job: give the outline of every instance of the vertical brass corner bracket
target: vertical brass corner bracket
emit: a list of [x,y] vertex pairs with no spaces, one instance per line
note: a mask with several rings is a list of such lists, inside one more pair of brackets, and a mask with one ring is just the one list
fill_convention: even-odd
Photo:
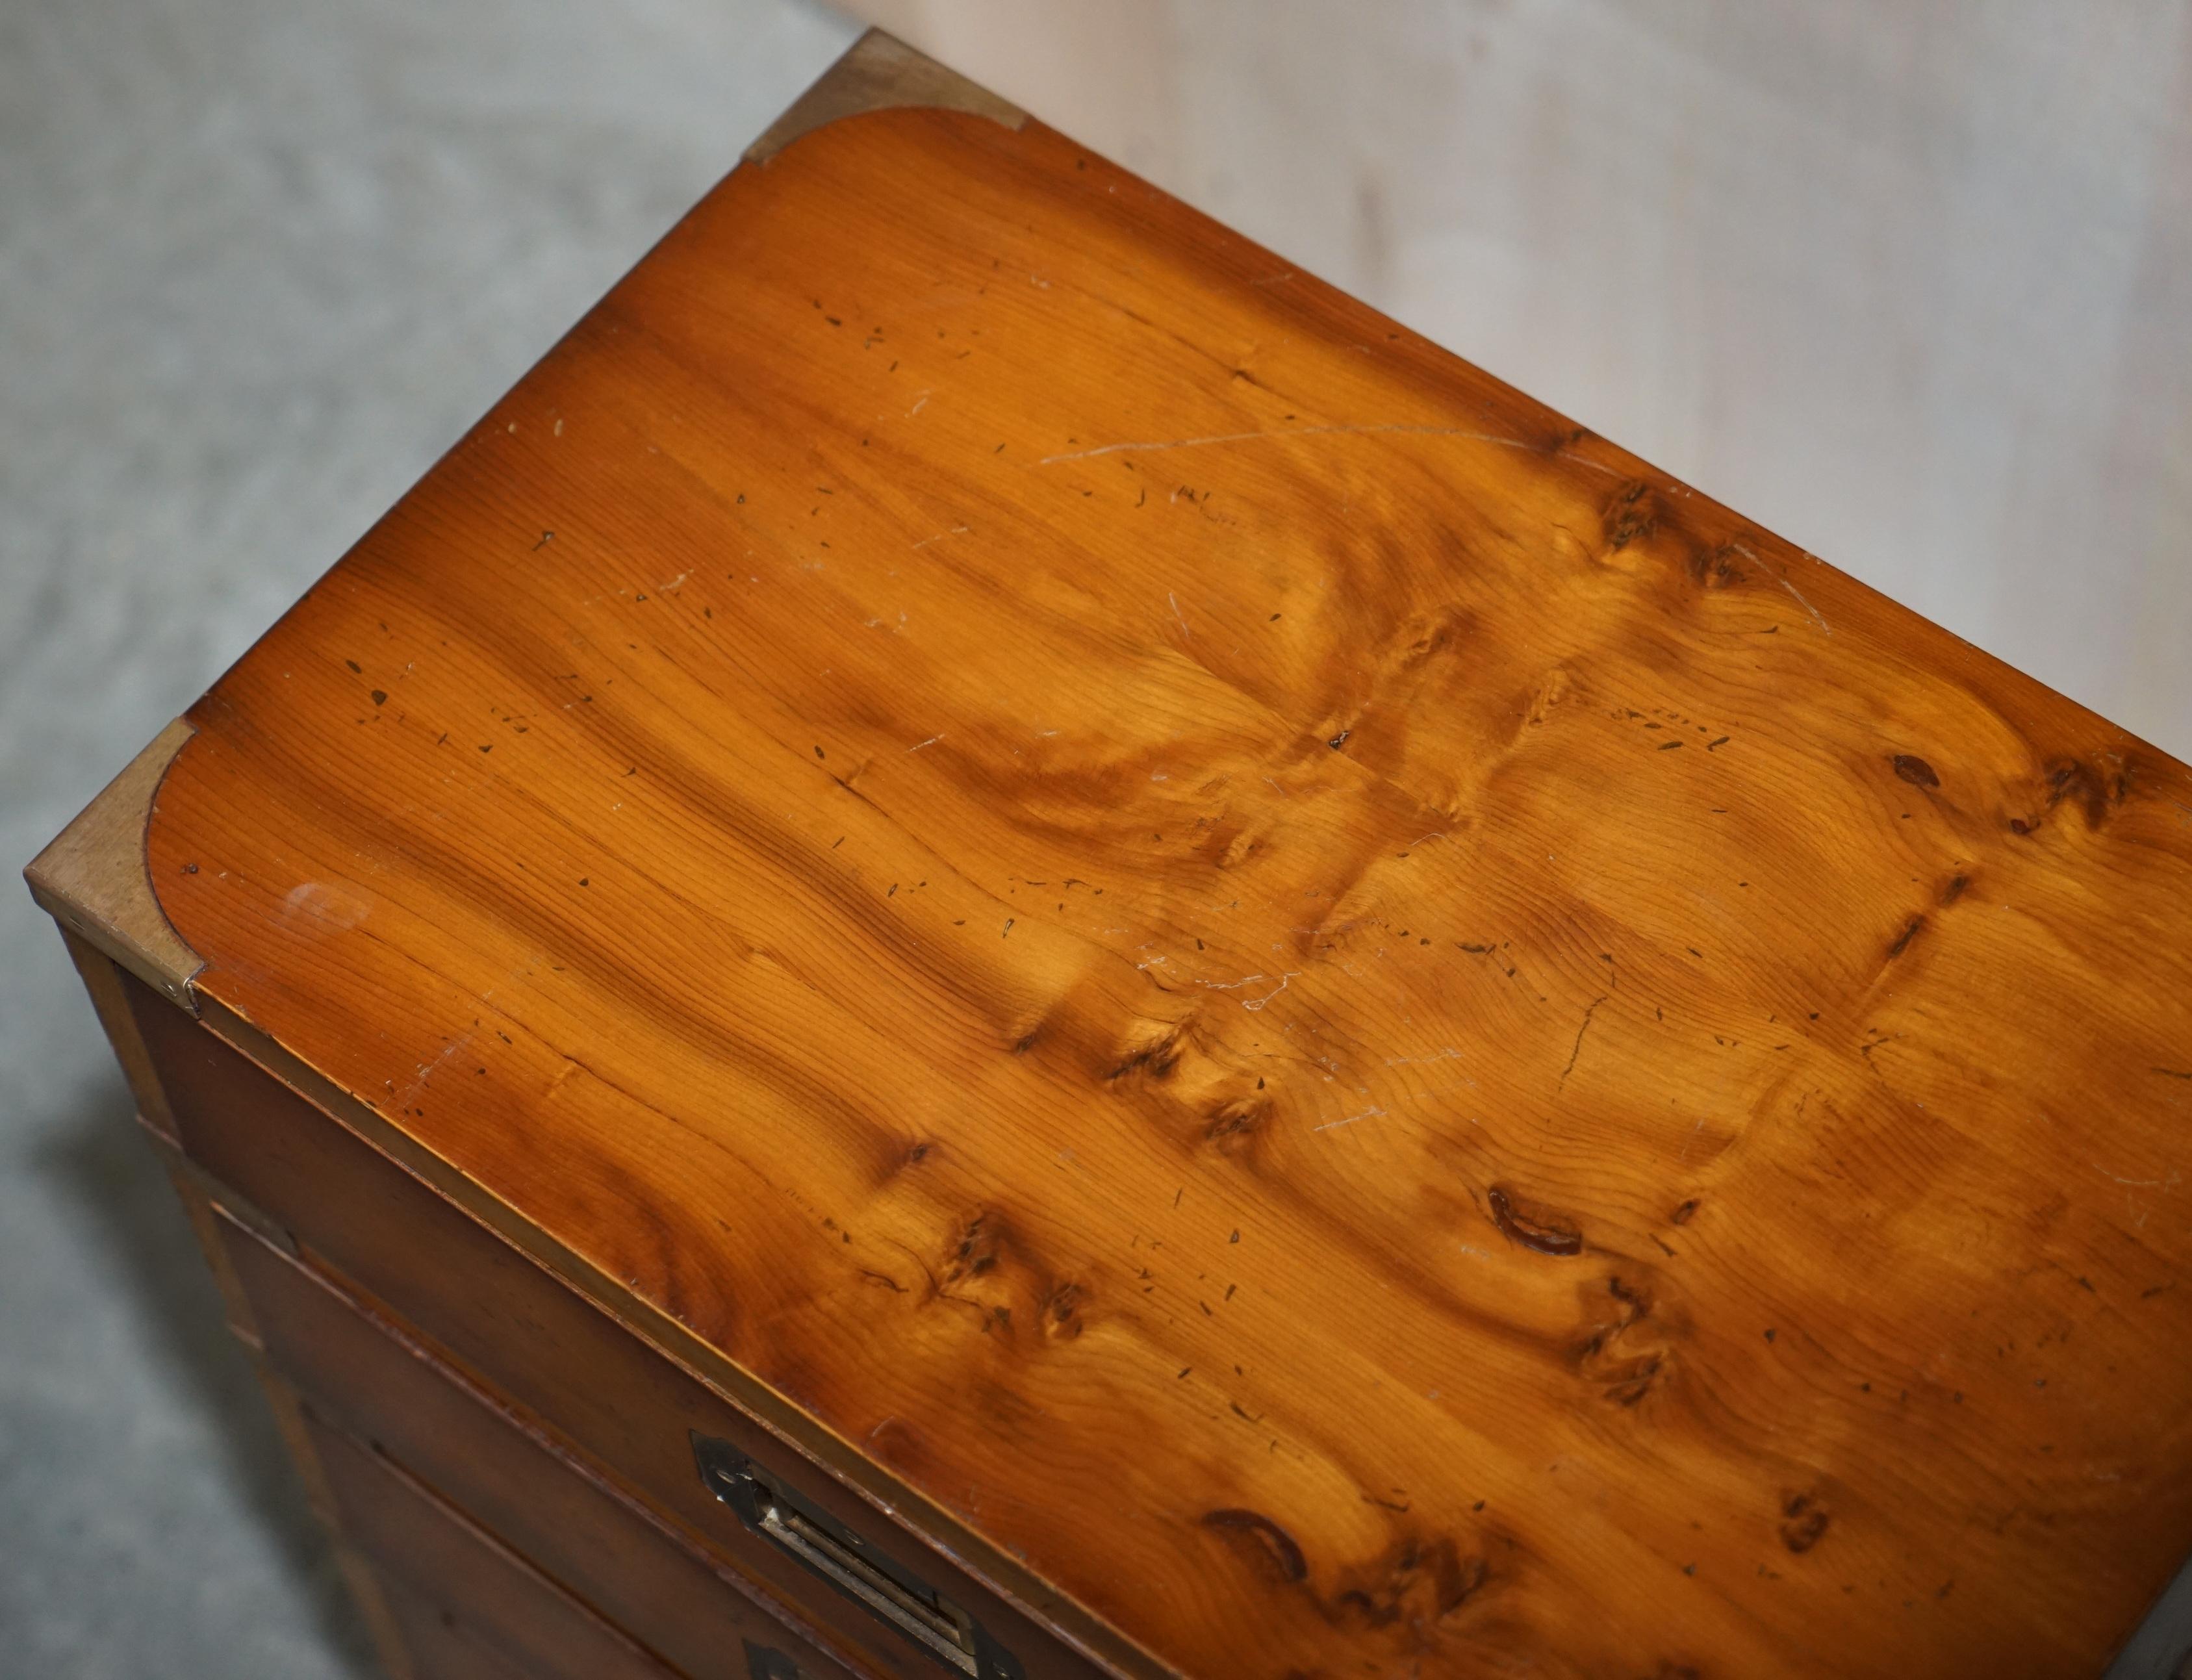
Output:
[[168,922],[151,883],[146,856],[147,831],[157,791],[168,769],[195,731],[188,721],[171,722],[29,865],[24,872],[35,901],[64,927],[194,1014],[197,1011],[191,982],[203,963]]

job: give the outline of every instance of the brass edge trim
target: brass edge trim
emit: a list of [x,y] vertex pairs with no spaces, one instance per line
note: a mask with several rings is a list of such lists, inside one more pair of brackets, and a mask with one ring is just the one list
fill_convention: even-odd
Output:
[[147,832],[160,784],[170,765],[196,730],[188,721],[178,718],[166,726],[24,870],[33,900],[66,929],[195,1015],[198,1010],[191,982],[204,964],[168,921],[151,883],[146,857]]
[[757,1422],[786,1447],[896,1521],[910,1536],[933,1547],[987,1591],[1120,1680],[1174,1680],[1174,1672],[1101,1616],[979,1536],[928,1499],[847,1449],[840,1437],[662,1310],[640,1298],[291,1051],[210,991],[204,996],[203,1025],[214,1035],[476,1220]]
[[920,107],[950,110],[987,117],[1018,131],[1029,120],[1025,111],[881,30],[871,28],[828,69],[745,151],[745,163],[761,163],[805,134],[839,119],[882,109]]

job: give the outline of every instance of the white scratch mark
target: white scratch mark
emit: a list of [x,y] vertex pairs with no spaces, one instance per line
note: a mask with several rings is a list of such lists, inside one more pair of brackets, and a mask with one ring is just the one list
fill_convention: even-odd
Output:
[[656,587],[659,592],[674,592],[682,586],[689,576],[689,572],[681,572],[676,579],[667,583],[659,584]]
[[[1040,458],[1035,465],[1046,466],[1122,452],[1154,452],[1279,438],[1387,434],[1453,437],[1537,454],[1539,447],[1521,439],[1466,428],[1389,423],[1300,427],[1216,435],[1164,441],[1118,443]],[[1562,449],[1550,452],[1556,458],[1611,476],[1622,476],[1611,468]]]
[[917,751],[928,746],[932,745],[944,738],[943,733],[937,734],[905,749],[908,753]]
[[[1831,628],[1822,614],[1796,587],[1783,569],[1778,580],[1782,586],[1799,604],[1824,635],[1832,636]],[[1763,568],[1767,565],[1755,552],[1742,543],[1732,542],[1727,546]]]
[[1361,1112],[1316,1126],[1311,1129],[1319,1132],[1339,1129],[1365,1118],[1384,1116],[1388,1111],[1380,1107],[1373,1106]]
[[1175,593],[1168,591],[1167,597],[1174,617],[1182,631],[1184,637],[1191,638],[1191,634],[1179,605]]
[[1784,575],[1781,580],[1782,586],[1803,608],[1823,633],[1830,637],[1832,632],[1830,627],[1821,614],[1797,589],[1794,583]]
[[1458,1059],[1461,1053],[1452,1048],[1446,1048],[1435,1054],[1418,1057],[1386,1058],[1384,1065],[1390,1066],[1408,1066]]
[[967,525],[962,524],[954,527],[946,532],[937,534],[910,545],[916,551],[949,535],[967,533],[970,528]]
[[1241,989],[1249,985],[1267,980],[1270,976],[1259,973],[1236,982],[1224,983],[1196,980],[1193,983],[1208,989],[1226,990]]
[[2092,1164],[2095,1170],[2118,1185],[2132,1188],[2151,1188],[2166,1191],[2174,1189],[2181,1181],[2181,1174],[2172,1171],[2166,1179],[2146,1180],[2126,1179],[2110,1173],[2096,1163]]
[[1279,986],[1270,994],[1257,999],[1243,1000],[1243,1009],[1252,1011],[1260,1011],[1275,997],[1286,989],[1292,978],[1297,977],[1301,971],[1287,971],[1281,976]]
[[471,1042],[472,1034],[466,1032],[452,1040],[432,1061],[416,1066],[416,1078],[397,1094],[399,1105],[408,1105],[425,1089],[433,1073],[445,1065]]
[[916,401],[908,411],[908,418],[917,414],[928,402],[931,394],[931,391],[924,390],[919,395]]

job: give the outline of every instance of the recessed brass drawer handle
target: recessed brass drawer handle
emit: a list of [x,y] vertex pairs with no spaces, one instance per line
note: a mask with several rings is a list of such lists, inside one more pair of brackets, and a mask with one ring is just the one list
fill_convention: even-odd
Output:
[[727,1442],[694,1431],[691,1437],[701,1480],[744,1523],[946,1666],[972,1680],[1025,1680],[1024,1671],[965,1610],[893,1560],[882,1557],[854,1533],[782,1485]]

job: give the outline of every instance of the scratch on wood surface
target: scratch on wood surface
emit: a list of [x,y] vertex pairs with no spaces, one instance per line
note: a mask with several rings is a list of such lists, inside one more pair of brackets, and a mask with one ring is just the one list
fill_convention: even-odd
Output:
[[1691,1147],[1705,1123],[1705,1117],[1701,1116],[1685,1140],[1677,1163],[1686,1163]]
[[1562,1087],[1578,1060],[1582,1043],[1598,1008],[1607,999],[1603,995],[1595,1000],[1586,1009],[1578,1031],[1568,1060],[1561,1075],[1559,1083]]
[[[1123,452],[1157,452],[1279,438],[1387,434],[1454,437],[1538,454],[1539,447],[1522,439],[1466,428],[1389,423],[1285,428],[1161,441],[1126,441],[1040,458],[1035,465],[1046,466]],[[1597,471],[1613,474],[1613,470],[1565,450],[1550,451],[1556,457]]]
[[1373,1106],[1362,1111],[1331,1122],[1318,1125],[1311,1129],[1320,1132],[1340,1128],[1366,1118],[1384,1116],[1389,1111],[1381,1107]]
[[1780,580],[1784,588],[1802,607],[1824,634],[1832,636],[1831,628],[1820,613],[1801,593],[1790,579],[1784,575]]
[[398,1094],[399,1104],[407,1105],[415,1100],[426,1088],[433,1074],[447,1064],[471,1043],[473,1034],[465,1032],[451,1040],[443,1049],[431,1062],[418,1065],[415,1070],[416,1077]]
[[1297,977],[1300,971],[1287,971],[1281,976],[1278,986],[1275,991],[1259,998],[1243,1000],[1243,1009],[1253,1011],[1260,1011],[1274,998],[1285,990],[1293,978]]
[[1168,591],[1167,598],[1174,617],[1183,632],[1183,637],[1191,639],[1191,633],[1181,611],[1175,593]]
[[[1796,587],[1784,569],[1780,570],[1778,580],[1781,586],[1799,604],[1824,635],[1832,636],[1831,627],[1823,615]],[[1755,552],[1740,542],[1732,542],[1727,546],[1761,567],[1767,564]]]

